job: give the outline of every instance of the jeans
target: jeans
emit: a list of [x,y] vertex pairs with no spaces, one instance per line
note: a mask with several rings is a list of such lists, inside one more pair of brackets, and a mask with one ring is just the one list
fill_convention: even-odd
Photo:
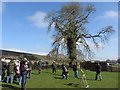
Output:
[[100,81],[101,79],[102,81],[102,77],[101,72],[96,72],[96,75],[95,80],[97,80],[99,74]]
[[27,78],[29,78],[29,71],[27,74]]
[[17,81],[19,84],[20,86],[22,82],[22,76],[20,76],[17,80]]
[[22,86],[22,89],[24,90],[26,82],[27,76],[28,75],[22,75],[22,84],[21,82]]
[[78,70],[75,70],[74,73],[74,77],[77,78],[78,78]]
[[13,74],[9,74],[11,75],[7,76],[6,83],[9,83],[9,79],[11,84],[12,82],[13,84]]
[[68,73],[65,74],[66,78],[67,80],[68,78]]
[[20,83],[18,84],[22,84],[22,76],[21,75],[18,82]]
[[68,78],[68,73],[64,72],[62,72],[62,73],[63,80],[65,76],[67,80]]

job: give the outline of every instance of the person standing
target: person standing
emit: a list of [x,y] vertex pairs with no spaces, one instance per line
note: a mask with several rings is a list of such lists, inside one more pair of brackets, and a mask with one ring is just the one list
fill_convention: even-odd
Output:
[[68,67],[64,64],[62,64],[62,77],[64,80],[65,76],[67,80],[68,78]]
[[8,63],[7,70],[7,76],[6,83],[9,83],[9,79],[11,84],[12,82],[13,84],[13,79],[15,67],[15,64],[13,60],[12,60]]
[[74,77],[77,78],[78,78],[78,71],[77,64],[75,64],[73,65]]
[[29,72],[28,70],[28,78],[32,77],[31,76],[32,66],[32,64],[30,60],[28,63]]
[[2,62],[0,58],[0,83],[2,80]]
[[25,90],[25,88],[27,77],[27,73],[29,69],[27,66],[27,62],[26,59],[23,59],[21,62],[20,67],[20,71],[22,79],[21,85],[22,84],[21,86],[22,90]]
[[21,81],[20,68],[20,62],[19,59],[16,63],[15,73],[16,73],[15,77],[19,84],[20,85],[21,85]]
[[37,64],[38,68],[38,72],[40,75],[42,68],[42,61],[39,60]]
[[44,62],[46,63],[46,69],[48,69],[48,63],[49,65],[48,61]]
[[7,65],[7,63],[5,62],[5,58],[3,58],[1,59],[2,63],[2,81],[6,80],[5,79],[6,72],[5,74],[6,71]]
[[56,70],[57,66],[55,62],[55,60],[52,64],[52,73],[56,73]]
[[98,62],[95,67],[96,67],[96,73],[95,80],[97,80],[99,74],[100,80],[102,80],[101,70],[101,66]]
[[86,79],[86,76],[83,70],[81,69],[80,69],[82,76],[82,83],[84,84],[85,88],[89,88],[89,86]]

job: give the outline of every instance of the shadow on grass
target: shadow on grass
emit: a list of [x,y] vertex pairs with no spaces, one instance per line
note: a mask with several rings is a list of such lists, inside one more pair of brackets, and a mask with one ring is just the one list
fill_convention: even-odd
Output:
[[80,84],[69,83],[67,84],[63,84],[65,85],[74,87],[78,87]]
[[47,73],[51,74],[51,72],[44,72],[42,73]]
[[56,79],[62,79],[64,78],[58,77],[53,77]]
[[88,79],[88,78],[85,80],[94,80],[95,82],[95,79]]
[[[86,78],[86,80],[94,80],[95,82],[95,79],[90,78]],[[81,80],[83,79],[81,78],[77,78]]]
[[61,75],[53,73],[51,74],[54,75],[61,76]]
[[39,75],[39,73],[30,73],[34,75]]
[[12,85],[4,84],[0,84],[1,87],[2,85],[2,90],[5,90],[3,89],[7,90],[12,89],[16,90],[20,90],[21,89]]

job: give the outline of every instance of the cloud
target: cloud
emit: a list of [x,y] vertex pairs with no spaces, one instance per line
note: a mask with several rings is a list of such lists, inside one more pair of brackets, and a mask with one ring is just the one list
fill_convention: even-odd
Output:
[[97,54],[94,58],[94,60],[99,60],[103,61],[108,59],[113,60],[117,60],[118,59],[118,55],[110,54],[109,55],[107,54],[104,55],[99,53],[100,54]]
[[114,18],[118,17],[118,12],[116,11],[108,11],[103,14],[105,14],[104,17],[108,17],[112,18],[116,17]]
[[116,11],[111,10],[109,11],[103,12],[105,13],[101,16],[98,16],[98,18],[118,18],[118,12]]
[[[99,42],[99,44],[98,42],[99,48],[96,48],[94,42],[90,41],[91,40],[86,40],[86,42],[90,47],[92,50],[97,50],[98,51],[103,49],[104,45],[104,44]],[[77,42],[77,43],[80,47],[84,47],[83,46],[82,44]]]
[[113,38],[109,41],[116,42],[120,41],[119,38]]
[[27,17],[28,20],[32,22],[33,25],[38,27],[39,28],[44,28],[48,26],[48,22],[45,22],[44,19],[46,15],[46,13],[44,12],[37,11],[39,12],[35,12],[34,15],[30,16]]

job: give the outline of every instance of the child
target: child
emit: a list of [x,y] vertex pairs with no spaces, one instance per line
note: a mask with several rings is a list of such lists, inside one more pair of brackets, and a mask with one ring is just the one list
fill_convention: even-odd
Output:
[[85,88],[89,88],[89,86],[86,80],[86,78],[85,74],[81,68],[82,77],[82,81],[85,86]]

